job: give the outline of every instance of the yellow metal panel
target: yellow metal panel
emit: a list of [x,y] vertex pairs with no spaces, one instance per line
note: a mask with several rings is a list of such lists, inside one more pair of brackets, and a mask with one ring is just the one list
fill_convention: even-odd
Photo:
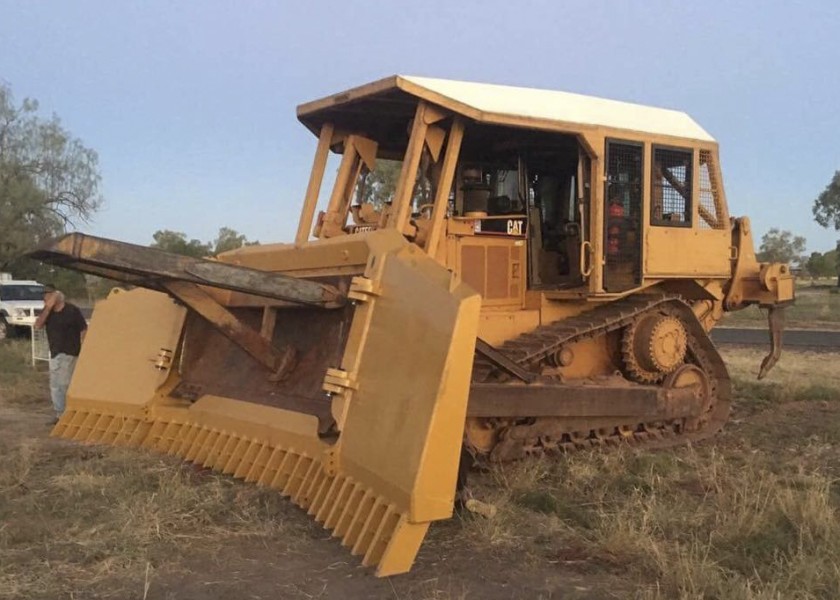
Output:
[[271,244],[248,246],[219,256],[219,261],[269,271],[280,271],[294,275],[309,274],[320,274],[331,269],[363,268],[370,252],[365,233],[303,243],[297,250],[291,244]]
[[649,226],[645,232],[645,264],[644,275],[650,277],[659,276],[700,277],[704,276],[717,277],[730,277],[730,254],[731,236],[729,230],[707,230],[691,228]]
[[355,355],[355,363],[342,364],[343,369],[351,373],[357,363],[358,391],[353,394],[339,444],[341,470],[372,487],[385,489],[400,509],[411,508],[412,520],[444,518],[451,514],[457,463],[450,459],[459,453],[466,404],[461,399],[467,396],[481,299],[465,285],[459,285],[451,290],[437,263],[412,245],[385,257],[381,267],[382,296],[376,299],[368,335],[357,350],[347,349]]
[[387,576],[405,572],[410,568],[429,527],[429,522],[416,524],[410,522],[404,515],[395,524],[384,552],[379,564],[377,574],[381,576]]
[[84,342],[67,396],[69,407],[101,403],[105,405],[118,400],[121,414],[131,410],[140,411],[149,402],[168,374],[168,365],[158,369],[156,362],[162,348],[175,352],[186,312],[167,295],[143,289],[128,291],[115,289],[108,298],[97,304]]

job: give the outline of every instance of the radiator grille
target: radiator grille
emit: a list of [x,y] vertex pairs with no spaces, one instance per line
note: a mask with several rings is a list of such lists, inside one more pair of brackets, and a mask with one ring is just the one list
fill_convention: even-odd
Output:
[[463,246],[461,253],[461,274],[462,280],[473,288],[483,296],[481,297],[486,297],[486,278],[485,255],[485,248],[480,246]]
[[488,250],[487,281],[486,299],[498,299],[507,298],[509,294],[509,280],[508,273],[510,272],[509,259],[509,249],[504,246],[490,246]]

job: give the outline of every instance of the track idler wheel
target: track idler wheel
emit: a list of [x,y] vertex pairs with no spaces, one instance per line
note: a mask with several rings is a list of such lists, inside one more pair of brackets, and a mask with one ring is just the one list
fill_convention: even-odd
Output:
[[501,423],[494,419],[480,418],[467,418],[465,425],[464,444],[474,455],[489,455],[494,448],[499,442],[500,433],[507,427],[507,423]]
[[712,387],[708,376],[699,366],[692,364],[684,364],[668,375],[663,382],[663,387],[670,389],[678,389],[696,386],[702,408],[699,412],[698,416],[686,419],[683,426],[686,431],[695,431],[701,428],[711,406],[712,398]]
[[661,381],[668,374],[673,372],[684,363],[687,347],[687,332],[682,322],[675,316],[659,313],[654,313],[643,316],[625,329],[622,341],[622,352],[626,370],[631,378],[641,383],[655,383]]

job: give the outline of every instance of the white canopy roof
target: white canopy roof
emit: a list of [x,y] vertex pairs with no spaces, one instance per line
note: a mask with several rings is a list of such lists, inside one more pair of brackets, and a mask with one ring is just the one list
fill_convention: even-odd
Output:
[[434,93],[482,112],[497,115],[541,119],[551,121],[606,127],[687,138],[704,141],[714,141],[713,137],[684,112],[559,91],[410,76],[397,76],[401,79]]
[[[684,112],[559,91],[411,76],[396,75],[298,106],[298,117],[317,135],[321,123],[334,118],[337,111],[341,112],[343,107],[370,100],[375,102],[367,108],[371,114],[393,107],[393,92],[397,90],[421,98],[479,121],[498,124],[529,125],[528,120],[535,127],[576,130],[585,127],[599,127],[708,142],[715,142],[714,138]],[[349,114],[357,113],[356,109],[351,109]]]

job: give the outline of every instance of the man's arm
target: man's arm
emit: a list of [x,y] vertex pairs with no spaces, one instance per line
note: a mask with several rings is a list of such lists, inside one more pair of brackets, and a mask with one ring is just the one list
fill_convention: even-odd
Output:
[[49,298],[45,301],[45,305],[41,313],[37,318],[34,324],[34,329],[42,329],[45,325],[47,319],[55,303],[54,296],[55,298],[55,294],[50,294]]
[[44,327],[45,323],[50,311],[49,309],[45,307],[37,318],[34,324],[34,329],[41,329]]

